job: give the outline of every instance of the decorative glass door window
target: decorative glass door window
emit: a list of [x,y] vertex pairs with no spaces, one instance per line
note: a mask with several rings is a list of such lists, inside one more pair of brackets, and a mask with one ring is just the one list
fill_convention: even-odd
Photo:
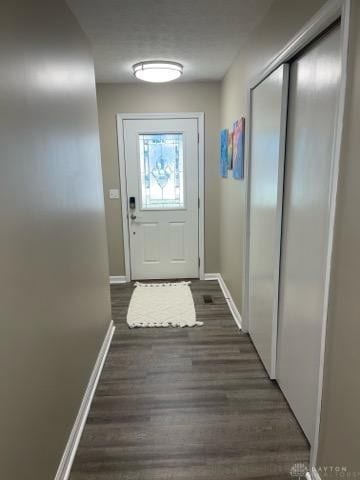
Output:
[[184,174],[183,151],[183,133],[177,133],[173,134],[167,133],[161,134],[140,134],[139,138],[141,185],[141,209],[179,209],[184,208]]

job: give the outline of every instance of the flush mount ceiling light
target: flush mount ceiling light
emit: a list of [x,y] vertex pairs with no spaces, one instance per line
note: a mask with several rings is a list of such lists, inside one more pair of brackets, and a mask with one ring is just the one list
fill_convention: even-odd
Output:
[[158,83],[168,82],[174,80],[178,78],[182,75],[183,71],[183,66],[179,63],[175,62],[163,61],[144,61],[133,65],[133,72],[136,78],[145,81],[149,82]]

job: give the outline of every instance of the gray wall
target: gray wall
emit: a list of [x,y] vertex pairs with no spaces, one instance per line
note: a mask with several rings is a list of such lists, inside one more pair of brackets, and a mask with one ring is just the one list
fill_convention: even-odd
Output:
[[0,214],[1,220],[0,243],[0,363],[1,367],[0,398],[0,478],[8,480],[51,480],[55,474],[92,370],[111,318],[107,281],[108,267],[93,64],[87,42],[75,19],[63,2],[55,0],[3,0],[0,9],[0,51],[1,65],[0,88]]
[[142,83],[134,84],[97,84],[100,134],[106,210],[110,271],[112,275],[125,275],[122,226],[121,202],[117,200],[109,200],[108,192],[109,188],[119,188],[119,174],[116,127],[116,113],[195,112],[205,112],[205,272],[219,272],[219,238],[218,219],[219,213],[218,178],[218,138],[220,114],[220,83],[200,83],[178,83],[163,85],[152,85]]
[[[234,120],[246,114],[246,106],[249,82],[256,74],[260,72],[277,52],[282,49],[285,45],[321,6],[325,0],[275,0],[272,6],[262,22],[252,34],[227,73],[222,83],[221,108],[221,128],[231,127]],[[243,253],[244,203],[244,181],[233,180],[230,175],[229,179],[220,179],[220,210],[219,214],[220,238],[220,271],[238,307],[242,313],[242,297]]]
[[[326,343],[325,369],[318,462],[318,467],[331,466],[345,466],[349,472],[357,474],[353,478],[359,478],[360,466],[360,377],[359,373],[360,359],[360,307],[359,294],[360,260],[359,250],[360,242],[360,219],[359,215],[360,195],[359,183],[360,177],[360,163],[359,158],[360,142],[359,135],[360,113],[360,5],[357,0],[352,2],[350,45],[350,67],[342,153],[338,191],[332,272],[331,277],[331,290]],[[339,476],[328,474],[327,478],[339,478]]]

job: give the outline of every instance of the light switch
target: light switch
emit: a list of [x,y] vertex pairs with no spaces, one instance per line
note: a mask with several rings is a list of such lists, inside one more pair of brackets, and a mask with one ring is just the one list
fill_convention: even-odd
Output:
[[112,199],[119,199],[120,197],[120,193],[119,189],[109,189],[109,198]]

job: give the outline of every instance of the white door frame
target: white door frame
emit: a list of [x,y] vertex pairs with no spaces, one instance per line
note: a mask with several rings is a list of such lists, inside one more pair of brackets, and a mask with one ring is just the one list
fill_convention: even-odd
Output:
[[198,218],[199,226],[199,239],[198,243],[199,259],[200,263],[199,268],[199,279],[204,280],[205,262],[205,236],[204,229],[205,223],[204,219],[205,183],[205,168],[204,125],[204,112],[178,112],[176,113],[120,113],[116,115],[118,144],[118,154],[121,197],[123,236],[124,255],[125,263],[125,278],[128,283],[131,279],[130,248],[128,217],[128,209],[125,155],[124,128],[124,120],[131,120],[162,119],[197,119],[199,136],[198,143],[198,178],[199,214]]
[[[329,240],[325,279],[325,288],[321,343],[319,351],[320,366],[319,373],[315,439],[311,448],[310,459],[310,476],[315,480],[320,478],[316,470],[316,464],[319,441],[321,407],[323,386],[326,327],[328,311],[330,280],[335,219],[337,187],[338,182],[345,104],[348,64],[349,29],[351,0],[329,0],[310,20],[288,44],[277,54],[264,70],[257,75],[249,84],[248,88],[247,111],[247,125],[251,126],[251,92],[256,86],[279,66],[290,61],[298,53],[329,27],[337,20],[341,18],[341,76],[332,163],[333,168],[331,182],[330,214],[329,229]],[[248,301],[249,255],[250,195],[249,180],[251,173],[250,128],[245,131],[245,227],[244,241],[243,298],[244,311],[243,316],[243,330],[248,330],[249,317],[248,312]]]

